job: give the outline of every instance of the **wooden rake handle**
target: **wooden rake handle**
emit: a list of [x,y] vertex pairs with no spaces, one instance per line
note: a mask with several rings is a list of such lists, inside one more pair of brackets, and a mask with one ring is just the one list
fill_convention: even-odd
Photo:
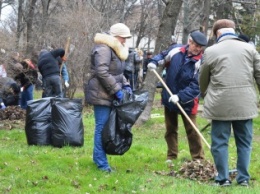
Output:
[[[206,140],[200,132],[200,131],[191,120],[187,114],[183,109],[179,103],[177,102],[176,104],[178,108],[179,108],[182,113],[186,118],[198,134],[210,150],[210,148],[211,148],[207,141]],[[171,96],[173,95],[172,93],[165,83],[161,77],[154,68],[153,70],[152,68],[152,70],[163,85],[164,87]]]

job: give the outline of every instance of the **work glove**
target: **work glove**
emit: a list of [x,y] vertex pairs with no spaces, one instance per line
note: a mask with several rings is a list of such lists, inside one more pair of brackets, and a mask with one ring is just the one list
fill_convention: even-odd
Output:
[[118,101],[121,102],[123,98],[124,94],[121,90],[120,90],[116,92],[115,95]]
[[169,100],[167,101],[172,102],[175,104],[177,104],[178,101],[179,103],[179,97],[176,95],[172,95],[169,99]]
[[0,104],[0,107],[1,105],[0,109],[5,109],[6,107],[4,103],[2,101]]
[[153,63],[148,63],[147,67],[148,67],[149,70],[152,70],[157,68],[157,66]]
[[67,62],[67,57],[64,55],[65,56],[61,57],[61,60],[65,62],[66,60]]
[[69,86],[69,84],[66,80],[65,82],[65,87],[68,88]]
[[132,94],[133,93],[131,87],[128,85],[124,86],[123,85],[123,89],[124,89],[130,94]]

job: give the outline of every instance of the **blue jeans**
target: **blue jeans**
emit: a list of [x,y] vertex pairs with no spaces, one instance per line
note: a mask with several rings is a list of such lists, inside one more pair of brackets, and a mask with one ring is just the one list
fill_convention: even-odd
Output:
[[248,170],[250,162],[251,154],[252,136],[253,130],[253,126],[252,118],[248,120],[228,121],[222,121],[212,120],[212,126],[211,135],[212,143],[211,150],[214,160],[218,174],[215,179],[219,182],[226,181],[224,180],[229,180],[229,176],[228,153],[228,145],[231,132],[231,126],[232,124],[237,152],[237,169],[238,173],[236,179],[238,183],[245,181],[249,181],[250,177]]
[[33,90],[34,86],[32,84],[29,86],[22,92],[21,93],[20,105],[22,109],[26,109],[27,107],[27,101],[32,100],[33,100]]
[[104,127],[104,126],[109,118],[111,110],[111,107],[98,105],[94,105],[95,126],[94,143],[93,156],[93,160],[94,162],[100,170],[109,170],[110,168],[109,164],[108,163],[107,157],[102,145],[102,131]]

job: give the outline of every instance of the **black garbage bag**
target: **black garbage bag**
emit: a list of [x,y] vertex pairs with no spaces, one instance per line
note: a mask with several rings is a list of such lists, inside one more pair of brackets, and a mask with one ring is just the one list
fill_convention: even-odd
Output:
[[134,124],[140,115],[143,111],[147,103],[148,99],[148,91],[138,91],[131,95],[124,90],[124,99],[120,103],[114,99],[113,103],[113,107],[108,120],[102,132],[102,141],[103,147],[106,153],[112,155],[122,155],[130,149],[132,142],[132,138],[133,136],[131,132],[131,128]]
[[54,147],[73,146],[83,146],[84,142],[84,130],[82,118],[82,110],[83,108],[81,99],[56,98],[51,100],[52,108],[51,117],[52,115],[52,144]]
[[50,99],[52,98],[41,98],[43,99],[35,100],[31,100],[27,102],[28,105],[26,110],[26,114],[25,131],[28,145],[50,145],[51,143],[51,122],[52,124],[51,117],[51,106]]

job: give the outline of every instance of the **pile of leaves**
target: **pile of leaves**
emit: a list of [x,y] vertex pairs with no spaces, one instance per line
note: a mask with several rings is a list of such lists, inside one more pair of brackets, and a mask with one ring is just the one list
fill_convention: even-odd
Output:
[[25,120],[26,116],[26,111],[22,109],[18,106],[7,106],[9,107],[4,108],[6,109],[0,110],[0,118],[1,122],[3,120]]
[[179,170],[174,170],[174,164],[172,163],[167,163],[167,165],[170,170],[170,172],[160,171],[155,171],[155,175],[156,174],[167,176],[172,176],[178,178],[182,178],[189,179],[201,182],[206,182],[210,181],[214,179],[217,173],[214,164],[210,163],[210,161],[204,160],[196,160],[192,161],[183,161],[185,162],[181,165]]
[[211,180],[215,177],[217,172],[216,171],[214,164],[213,164],[206,160],[196,160],[192,161],[185,161],[176,174],[176,177],[188,178],[189,179],[203,182]]

